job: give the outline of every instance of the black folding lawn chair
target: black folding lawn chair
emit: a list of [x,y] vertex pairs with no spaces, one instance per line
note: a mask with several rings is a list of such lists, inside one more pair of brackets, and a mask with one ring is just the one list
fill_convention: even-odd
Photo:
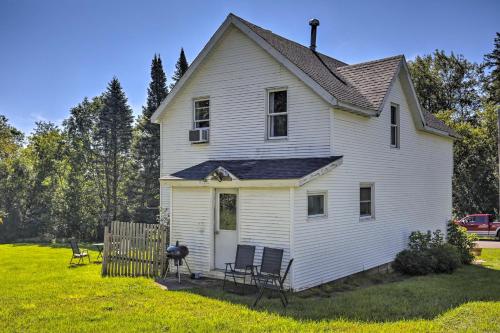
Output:
[[234,263],[226,263],[225,274],[224,276],[223,289],[224,290],[227,277],[232,278],[236,288],[238,285],[236,279],[238,278],[243,280],[243,286],[245,289],[246,283],[246,277],[249,276],[251,285],[253,279],[254,265],[253,266],[255,251],[255,246],[247,245],[237,245],[236,258]]
[[277,292],[284,307],[288,305],[288,299],[285,292],[284,283],[288,274],[293,261],[293,258],[289,261],[283,276],[281,276],[281,267],[283,256],[283,249],[277,249],[265,247],[263,251],[262,260],[260,268],[255,275],[254,278],[259,289],[258,295],[253,305],[254,308],[258,303],[266,290],[273,292]]
[[73,263],[73,259],[77,258],[79,260],[77,264],[78,264],[82,263],[85,257],[87,257],[90,264],[90,256],[88,252],[89,251],[81,251],[76,240],[72,239],[70,242],[72,250],[72,256],[69,264],[71,265]]

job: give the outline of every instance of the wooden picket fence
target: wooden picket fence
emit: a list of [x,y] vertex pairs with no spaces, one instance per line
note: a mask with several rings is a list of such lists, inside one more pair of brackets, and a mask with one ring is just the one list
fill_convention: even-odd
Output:
[[151,224],[119,222],[113,221],[111,225],[105,228],[102,269],[102,276],[142,276],[157,277],[161,275],[165,268],[165,249],[168,242],[168,230],[167,226],[159,224]]

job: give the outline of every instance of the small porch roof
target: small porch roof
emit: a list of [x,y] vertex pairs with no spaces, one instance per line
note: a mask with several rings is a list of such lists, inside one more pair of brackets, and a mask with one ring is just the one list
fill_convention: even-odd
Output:
[[342,156],[330,156],[328,157],[290,158],[280,159],[254,159],[232,160],[209,160],[174,173],[169,176],[160,178],[161,180],[178,182],[189,181],[205,181],[216,180],[220,182],[225,180],[232,181],[246,181],[271,180],[300,180],[294,184],[300,186],[316,177],[325,173],[342,163]]

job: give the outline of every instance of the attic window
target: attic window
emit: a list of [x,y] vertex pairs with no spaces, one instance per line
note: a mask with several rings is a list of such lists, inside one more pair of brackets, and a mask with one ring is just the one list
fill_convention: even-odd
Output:
[[390,133],[391,139],[390,144],[392,148],[399,148],[400,144],[400,127],[399,110],[399,106],[395,104],[391,104],[390,111]]
[[268,108],[267,117],[268,139],[278,139],[287,137],[287,131],[288,127],[287,120],[287,90],[268,90]]

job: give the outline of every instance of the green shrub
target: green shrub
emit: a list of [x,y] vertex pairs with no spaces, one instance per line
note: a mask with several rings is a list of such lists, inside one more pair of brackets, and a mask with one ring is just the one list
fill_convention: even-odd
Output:
[[457,269],[461,264],[461,258],[459,253],[456,247],[450,244],[442,244],[441,246],[433,247],[427,250],[425,254],[431,257],[432,267],[433,272],[438,273],[451,273]]
[[429,231],[425,233],[419,231],[415,231],[410,234],[409,239],[408,249],[402,251],[397,255],[393,264],[393,268],[398,272],[409,275],[425,275],[429,273],[451,273],[459,267],[461,263],[461,253],[457,247],[451,244],[444,242],[444,235],[439,229],[433,232]]
[[470,264],[474,260],[474,256],[472,255],[471,251],[475,245],[475,241],[477,241],[477,235],[473,234],[468,234],[466,228],[449,221],[447,227],[447,239],[448,243],[456,247],[459,253],[460,257],[461,263],[466,264]]
[[428,231],[425,233],[418,231],[412,231],[409,237],[409,242],[408,246],[410,250],[419,251],[423,251],[429,248],[429,246],[432,240],[431,231]]
[[409,275],[425,275],[433,271],[433,266],[432,258],[424,251],[419,251],[410,249],[406,249],[398,253],[392,265],[393,269],[401,273]]

